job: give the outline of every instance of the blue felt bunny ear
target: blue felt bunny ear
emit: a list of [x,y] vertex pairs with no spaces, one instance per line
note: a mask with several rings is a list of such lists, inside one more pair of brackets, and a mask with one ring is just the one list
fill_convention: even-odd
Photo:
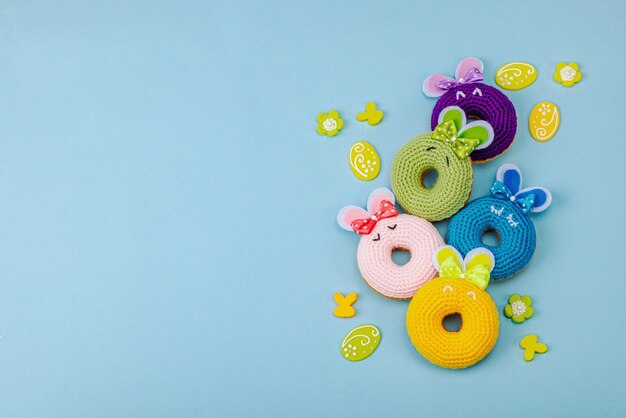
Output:
[[507,163],[500,166],[497,171],[496,179],[504,184],[510,191],[513,195],[517,195],[521,188],[522,184],[522,176],[521,171],[515,164]]
[[552,196],[550,191],[544,187],[530,187],[521,190],[516,194],[516,198],[522,198],[526,197],[530,195],[534,195],[534,202],[530,212],[536,213],[545,211],[552,203]]

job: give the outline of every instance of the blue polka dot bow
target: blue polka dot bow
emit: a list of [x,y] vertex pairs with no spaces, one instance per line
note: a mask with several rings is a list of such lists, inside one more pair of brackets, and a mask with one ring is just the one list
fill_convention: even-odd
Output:
[[533,208],[535,201],[535,195],[531,193],[526,196],[520,198],[513,194],[510,190],[505,184],[500,181],[496,180],[493,184],[490,189],[491,194],[498,199],[511,201],[519,206],[523,213],[527,213]]

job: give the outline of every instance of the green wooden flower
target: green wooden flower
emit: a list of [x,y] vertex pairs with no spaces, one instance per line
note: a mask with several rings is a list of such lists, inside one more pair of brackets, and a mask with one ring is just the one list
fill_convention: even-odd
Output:
[[529,296],[525,295],[521,297],[517,294],[514,294],[509,297],[509,303],[505,306],[504,312],[507,317],[512,318],[513,322],[521,323],[533,316],[534,310],[531,306],[532,304],[532,300]]
[[331,110],[327,113],[319,113],[317,121],[317,132],[322,135],[333,136],[337,135],[339,131],[343,128],[344,123],[339,114],[337,110]]

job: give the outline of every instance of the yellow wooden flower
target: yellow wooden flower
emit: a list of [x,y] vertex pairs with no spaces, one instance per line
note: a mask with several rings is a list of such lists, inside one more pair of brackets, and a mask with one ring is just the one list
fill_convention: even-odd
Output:
[[523,322],[531,317],[535,310],[531,307],[532,303],[532,299],[528,296],[525,295],[521,297],[517,294],[512,294],[509,299],[509,303],[505,306],[505,310],[504,312],[507,317],[511,318],[514,322],[519,323]]
[[580,72],[578,65],[575,63],[568,63],[562,62],[557,64],[556,69],[554,76],[555,81],[562,84],[566,87],[570,87],[579,82],[582,78],[582,72]]
[[344,122],[341,118],[339,114],[336,110],[331,110],[327,113],[319,113],[317,120],[318,120],[317,131],[320,135],[335,136],[342,129]]

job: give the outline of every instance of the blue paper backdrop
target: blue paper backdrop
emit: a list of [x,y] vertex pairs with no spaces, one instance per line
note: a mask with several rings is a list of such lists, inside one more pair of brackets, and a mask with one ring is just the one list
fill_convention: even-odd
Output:
[[[624,414],[625,335],[624,212],[624,124],[626,3],[619,1],[419,2],[344,1],[340,2],[48,1],[7,0],[0,2],[0,398],[0,415],[5,417],[386,416],[619,416]],[[520,126],[514,146],[502,157],[476,168],[473,197],[485,195],[500,163],[513,162],[522,167],[527,185],[545,185],[553,191],[555,201],[549,211],[534,217],[539,245],[531,264],[515,279],[488,287],[500,310],[511,292],[534,296],[536,316],[520,326],[503,319],[499,343],[483,363],[461,372],[435,368],[415,352],[403,326],[407,303],[388,300],[370,291],[359,276],[355,257],[358,237],[338,228],[333,217],[346,204],[364,205],[371,189],[389,185],[389,167],[395,152],[414,135],[427,131],[434,100],[421,95],[421,80],[435,72],[451,73],[459,59],[472,55],[483,58],[489,84],[498,65],[517,60],[532,62],[540,73],[537,81],[525,90],[507,93],[517,108]],[[378,352],[362,363],[348,363],[338,354],[341,339],[354,325],[376,323],[384,334]],[[551,100],[562,108],[562,125],[556,137],[546,144],[531,140],[526,123],[530,109],[541,100]],[[351,143],[366,139],[379,150],[383,169],[375,181],[364,183],[353,178],[346,159]],[[347,120],[343,131],[332,140],[315,134],[316,114],[336,107]],[[558,61],[579,62],[585,78],[569,90],[551,80]],[[356,318],[342,320],[332,316],[334,291],[359,293]],[[551,349],[530,363],[523,362],[519,339],[535,332]],[[356,121],[355,116],[369,100],[375,100],[386,116],[377,128]]]

